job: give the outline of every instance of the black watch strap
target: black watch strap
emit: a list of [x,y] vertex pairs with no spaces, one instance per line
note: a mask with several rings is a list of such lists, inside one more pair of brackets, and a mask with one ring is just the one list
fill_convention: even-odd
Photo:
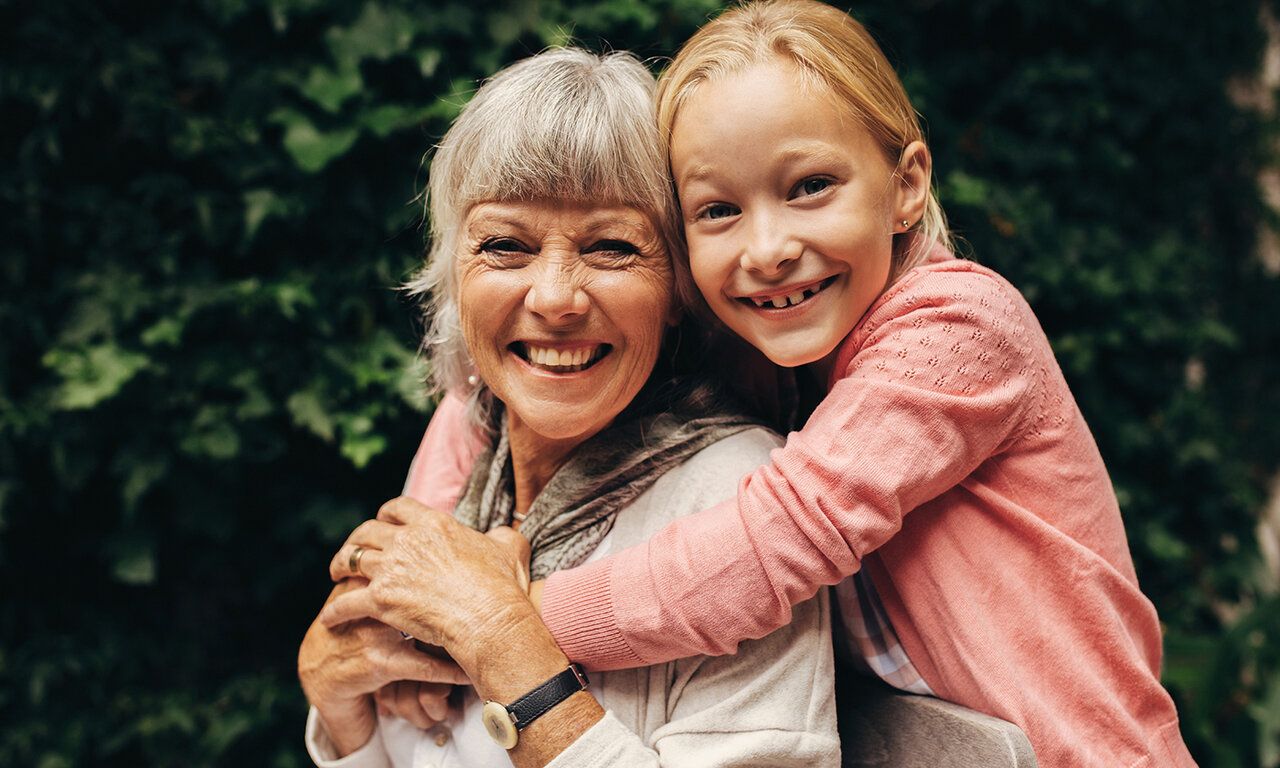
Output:
[[572,695],[587,688],[589,681],[586,674],[578,664],[572,662],[568,668],[549,679],[516,701],[506,706],[517,730],[522,730],[543,714]]

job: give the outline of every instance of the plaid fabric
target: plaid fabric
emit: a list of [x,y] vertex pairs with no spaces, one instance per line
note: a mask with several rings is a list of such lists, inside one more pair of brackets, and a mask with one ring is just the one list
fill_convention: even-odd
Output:
[[846,642],[855,665],[876,676],[895,688],[911,693],[933,695],[932,691],[913,666],[898,638],[887,616],[871,581],[860,571],[838,583],[835,588],[835,599],[839,610]]

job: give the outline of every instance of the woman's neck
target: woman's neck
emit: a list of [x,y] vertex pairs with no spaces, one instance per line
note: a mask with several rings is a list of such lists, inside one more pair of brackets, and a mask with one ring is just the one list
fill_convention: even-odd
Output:
[[515,511],[522,515],[528,512],[531,505],[557,471],[566,463],[573,450],[583,443],[590,435],[559,439],[548,438],[533,431],[517,416],[508,409],[508,434],[515,489]]

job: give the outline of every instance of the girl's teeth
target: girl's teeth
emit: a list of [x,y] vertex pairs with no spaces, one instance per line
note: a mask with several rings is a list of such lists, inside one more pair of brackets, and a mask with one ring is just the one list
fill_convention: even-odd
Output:
[[780,309],[796,305],[812,297],[822,290],[823,284],[817,284],[810,288],[802,290],[792,294],[770,298],[749,297],[751,302],[758,308],[771,308]]

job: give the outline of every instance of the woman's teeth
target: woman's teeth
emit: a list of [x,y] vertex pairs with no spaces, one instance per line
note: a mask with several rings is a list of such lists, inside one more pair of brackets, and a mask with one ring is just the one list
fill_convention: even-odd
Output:
[[603,356],[606,345],[598,345],[567,350],[539,347],[526,343],[522,345],[525,359],[537,368],[560,373],[581,371],[589,367]]
[[749,301],[759,308],[769,307],[779,309],[796,305],[818,293],[830,284],[830,278],[794,293],[767,298],[747,297]]

